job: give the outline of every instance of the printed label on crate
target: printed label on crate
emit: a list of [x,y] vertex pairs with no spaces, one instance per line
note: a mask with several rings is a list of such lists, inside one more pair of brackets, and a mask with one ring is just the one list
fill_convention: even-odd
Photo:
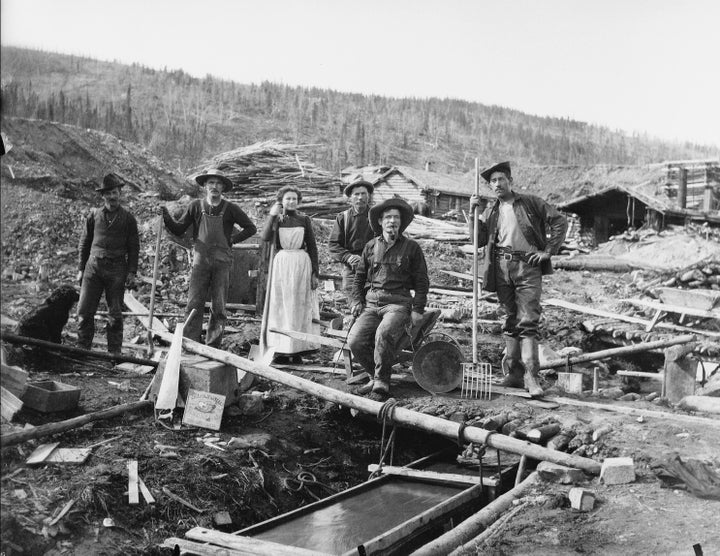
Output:
[[226,396],[198,390],[189,389],[182,422],[184,425],[201,427],[219,431],[221,423],[225,402]]

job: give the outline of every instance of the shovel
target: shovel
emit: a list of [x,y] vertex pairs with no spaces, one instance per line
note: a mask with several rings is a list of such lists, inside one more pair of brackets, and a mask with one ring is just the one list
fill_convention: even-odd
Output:
[[249,354],[249,359],[265,365],[270,365],[274,357],[275,348],[267,346],[268,319],[273,269],[273,261],[276,249],[276,243],[277,229],[271,242],[271,244],[268,261],[267,283],[266,287],[260,331],[259,345],[252,345]]

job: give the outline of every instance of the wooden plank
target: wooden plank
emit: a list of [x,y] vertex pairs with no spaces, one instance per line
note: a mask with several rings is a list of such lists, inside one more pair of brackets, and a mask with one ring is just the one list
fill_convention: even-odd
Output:
[[23,408],[23,402],[17,396],[2,386],[0,389],[1,393],[0,398],[0,412],[3,418],[9,422],[13,420],[14,416]]
[[646,325],[645,330],[647,332],[651,332],[652,330],[656,325],[659,321],[661,317],[665,314],[664,311],[658,309],[655,313],[651,321]]
[[[650,322],[649,320],[592,308],[586,307],[557,299],[551,298],[543,301],[543,304],[567,309],[590,315],[612,319],[640,325],[647,326]],[[658,322],[655,328],[660,328],[686,332],[714,337],[720,337],[720,333],[667,323]]]
[[235,535],[201,527],[195,527],[185,533],[185,537],[193,540],[211,543],[212,544],[237,551],[241,554],[246,554],[252,556],[330,556],[317,551],[252,538]]
[[[463,485],[475,485],[480,483],[480,479],[479,475],[467,475],[452,473],[445,473],[413,469],[405,467],[393,466],[382,466],[381,470],[381,474],[400,476],[444,483],[458,484]],[[497,479],[483,477],[482,484],[485,486],[496,487],[498,483]],[[368,471],[373,473],[380,467],[376,464],[368,464]]]
[[26,390],[29,373],[19,367],[0,363],[0,373],[2,386],[17,397],[21,399]]
[[649,410],[621,405],[596,403],[573,399],[560,397],[549,398],[550,400],[560,404],[603,410],[631,415],[695,424],[703,426],[709,426],[720,427],[720,419],[715,419],[682,414]]
[[212,556],[251,556],[253,552],[231,550],[231,549],[209,545],[175,537],[170,537],[163,542],[162,546],[173,549],[177,546],[180,550],[179,555],[185,555]]
[[147,504],[151,504],[155,503],[155,499],[148,488],[145,484],[142,478],[138,477],[138,483],[140,491]]
[[309,342],[319,344],[337,349],[341,349],[345,348],[345,343],[333,338],[307,333],[275,328],[269,328],[269,331],[275,333],[282,334],[292,338]]
[[89,457],[92,451],[90,448],[58,448],[49,455],[45,461],[45,463],[57,463],[80,464],[85,462]]
[[128,462],[128,486],[129,504],[139,504],[138,468],[138,464],[137,460],[132,460]]
[[720,319],[720,311],[705,310],[691,307],[672,305],[656,301],[630,298],[621,300],[637,306],[646,307],[660,311],[668,312],[706,318]]
[[26,465],[35,465],[43,463],[52,452],[59,446],[60,442],[51,443],[43,444],[39,445],[31,454],[26,461]]

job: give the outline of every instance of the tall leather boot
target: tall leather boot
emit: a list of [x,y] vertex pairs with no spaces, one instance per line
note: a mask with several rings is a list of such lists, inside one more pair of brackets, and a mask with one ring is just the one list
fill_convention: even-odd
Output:
[[509,336],[505,336],[506,349],[506,353],[503,358],[501,364],[505,375],[500,384],[507,387],[524,388],[524,379],[523,381],[524,368],[521,361],[521,347],[519,338]]
[[524,380],[524,384],[531,397],[541,397],[544,392],[538,381],[539,359],[539,349],[536,337],[526,337],[522,339],[521,353],[522,351],[522,360],[525,367]]

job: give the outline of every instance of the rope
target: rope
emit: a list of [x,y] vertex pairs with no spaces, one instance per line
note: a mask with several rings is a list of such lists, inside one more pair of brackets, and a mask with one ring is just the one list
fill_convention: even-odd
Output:
[[380,447],[381,454],[377,469],[370,475],[368,481],[382,474],[382,467],[389,451],[390,451],[390,464],[392,465],[394,454],[394,445],[396,428],[393,424],[392,430],[388,438],[387,443],[385,441],[386,429],[388,422],[392,423],[395,409],[397,405],[397,400],[393,398],[389,398],[382,406],[378,413],[377,419],[383,423]]
[[465,441],[466,440],[464,436],[464,431],[467,426],[467,422],[463,421],[460,425],[458,429],[457,438],[458,445],[461,449],[462,448]]
[[[322,487],[331,493],[335,493],[335,490],[329,486],[319,482],[311,472],[303,470],[295,475],[295,477],[287,477],[283,479],[284,486],[289,490],[294,492],[298,492],[304,489],[310,495],[317,500],[321,499],[307,487],[309,485],[314,485]],[[293,482],[297,484],[297,486],[293,486]]]

